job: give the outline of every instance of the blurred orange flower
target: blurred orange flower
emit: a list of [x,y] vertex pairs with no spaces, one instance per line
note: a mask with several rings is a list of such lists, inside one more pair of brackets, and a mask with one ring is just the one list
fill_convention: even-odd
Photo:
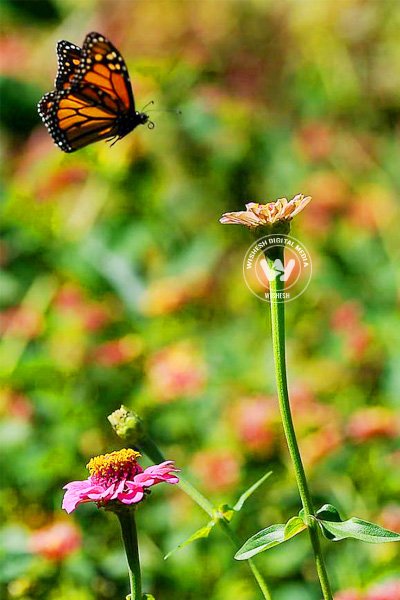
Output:
[[182,306],[190,301],[205,295],[209,289],[210,283],[209,278],[203,274],[198,274],[193,277],[169,277],[152,282],[149,286],[141,301],[141,309],[143,314],[150,316],[156,316],[173,313]]

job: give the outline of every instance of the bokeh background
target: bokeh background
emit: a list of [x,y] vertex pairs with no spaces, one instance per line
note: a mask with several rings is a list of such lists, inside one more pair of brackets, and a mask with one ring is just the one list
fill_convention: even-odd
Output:
[[[246,201],[265,201],[302,192],[313,196],[313,202],[294,222],[292,232],[312,253],[314,274],[307,292],[287,306],[288,356],[291,394],[302,451],[317,505],[332,501],[345,517],[354,514],[400,532],[399,423],[399,260],[400,4],[397,0],[169,1],[4,0],[2,4],[1,157],[3,180],[1,263],[1,375],[5,384],[1,397],[2,504],[0,593],[4,598],[24,600],[114,600],[127,594],[125,559],[115,518],[87,504],[68,517],[60,510],[63,484],[86,476],[85,464],[91,456],[121,448],[105,417],[123,403],[141,413],[158,445],[214,503],[231,502],[268,469],[274,472],[232,524],[242,540],[271,523],[283,522],[299,510],[299,500],[280,425],[275,392],[267,305],[249,293],[242,278],[242,260],[251,240],[245,228],[219,225],[222,212],[241,209]],[[52,87],[56,69],[55,43],[62,38],[79,45],[92,29],[106,34],[127,60],[139,109],[152,99],[157,109],[182,111],[152,113],[156,129],[140,128],[110,149],[103,141],[69,156],[56,149],[37,114],[36,103]],[[256,600],[260,595],[245,564],[232,561],[233,549],[218,530],[163,562],[163,556],[208,519],[178,488],[158,487],[139,512],[139,530],[145,588],[160,600]],[[372,545],[349,541],[324,546],[333,585],[339,600],[394,600],[400,598],[399,549],[396,544]],[[320,596],[306,534],[257,557],[257,564],[271,585],[275,600],[318,600]]]

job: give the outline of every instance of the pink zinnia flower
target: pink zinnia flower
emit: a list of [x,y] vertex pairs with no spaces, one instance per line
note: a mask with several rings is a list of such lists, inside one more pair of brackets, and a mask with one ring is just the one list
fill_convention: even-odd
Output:
[[150,492],[149,487],[161,482],[176,484],[180,480],[173,473],[178,471],[175,466],[173,461],[166,461],[160,464],[151,466],[143,470],[137,461],[141,454],[131,449],[124,449],[107,454],[98,456],[91,459],[87,466],[91,476],[86,480],[70,482],[62,489],[66,489],[62,505],[68,514],[74,511],[79,504],[89,502],[95,502],[99,508],[105,506],[111,502],[119,502],[125,505],[137,504]]

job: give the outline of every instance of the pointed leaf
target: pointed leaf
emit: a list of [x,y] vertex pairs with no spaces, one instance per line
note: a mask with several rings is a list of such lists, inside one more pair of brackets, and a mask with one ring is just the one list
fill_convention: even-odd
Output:
[[325,520],[320,520],[325,530],[326,530],[333,536],[331,541],[338,541],[347,538],[353,538],[370,543],[379,543],[400,541],[400,534],[391,531],[383,528],[378,525],[354,517],[345,521],[337,522]]
[[307,528],[307,527],[303,520],[297,516],[293,516],[287,523],[285,527],[284,534],[285,540],[289,539]]
[[186,540],[180,544],[174,549],[170,551],[166,556],[165,554],[164,560],[166,560],[175,552],[195,541],[202,538],[207,538],[209,534],[217,522],[211,520],[205,527],[201,528],[194,533]]
[[267,478],[271,476],[272,472],[271,470],[264,475],[249,488],[242,494],[232,509],[238,512],[241,510],[244,504],[247,500],[264,482]]
[[237,552],[234,557],[237,560],[246,560],[257,554],[266,550],[285,541],[284,534],[285,524],[276,524],[260,531],[247,540]]
[[246,560],[257,554],[286,541],[306,529],[306,526],[300,517],[295,516],[291,518],[286,524],[275,524],[257,533],[246,541],[243,546],[239,549],[234,558],[238,560]]

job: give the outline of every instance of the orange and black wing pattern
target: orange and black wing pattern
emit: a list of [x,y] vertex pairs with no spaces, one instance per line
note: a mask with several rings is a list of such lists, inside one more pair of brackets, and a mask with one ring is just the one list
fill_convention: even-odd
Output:
[[102,34],[91,33],[86,36],[82,49],[65,41],[59,42],[57,46],[59,67],[54,91],[44,95],[38,105],[39,113],[50,134],[58,147],[65,152],[72,152],[87,145],[100,140],[119,140],[140,124],[148,123],[148,115],[136,112],[129,75],[124,61],[120,53]]
[[55,89],[60,90],[69,88],[71,85],[73,77],[77,74],[82,58],[82,52],[81,48],[65,40],[63,40],[58,42],[57,47],[58,70],[55,82]]

